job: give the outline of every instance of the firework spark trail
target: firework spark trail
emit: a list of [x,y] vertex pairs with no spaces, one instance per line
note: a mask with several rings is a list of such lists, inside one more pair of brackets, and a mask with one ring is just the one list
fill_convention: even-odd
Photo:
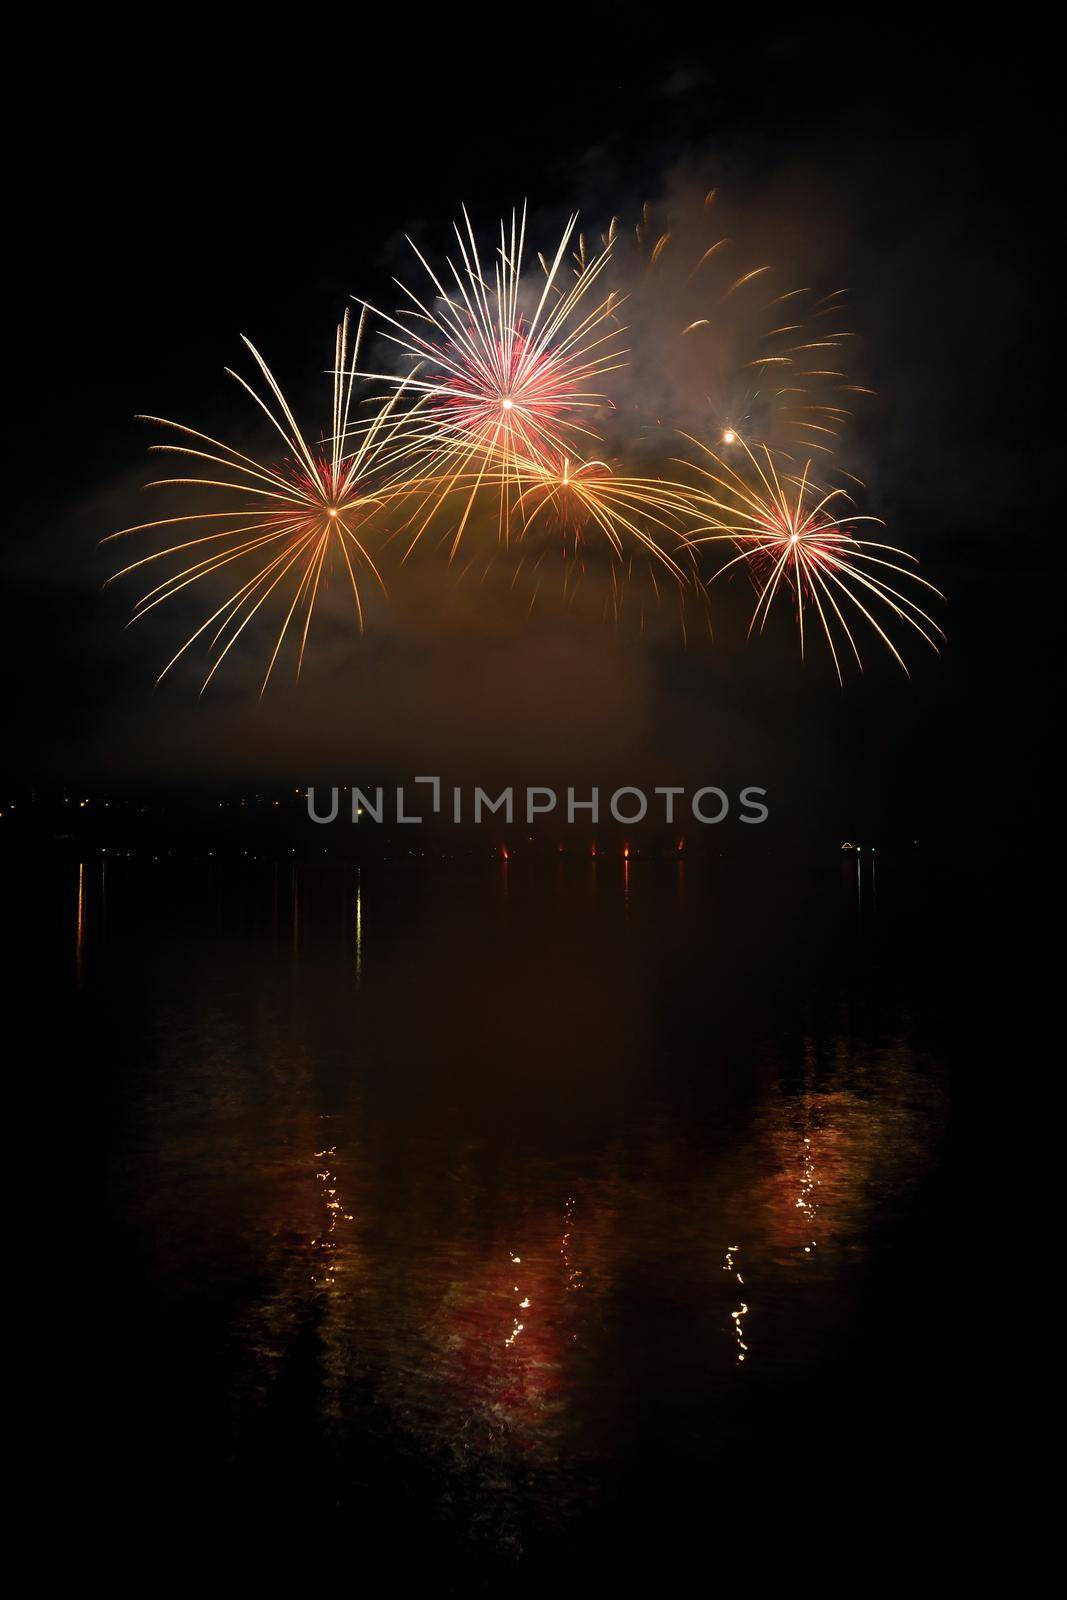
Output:
[[657,220],[647,203],[629,244],[631,258],[626,266],[620,245],[619,262],[626,274],[634,320],[645,336],[631,353],[642,396],[657,396],[667,378],[671,391],[668,405],[680,425],[687,415],[703,417],[695,431],[736,429],[755,435],[782,451],[788,446],[832,457],[851,417],[854,397],[874,392],[850,379],[844,358],[855,333],[844,326],[848,290],[839,289],[823,295],[809,286],[775,292],[776,273],[769,263],[742,268],[734,240],[711,225],[718,209],[714,189],[696,214],[690,209]]
[[[533,610],[547,577],[552,592],[550,559],[562,556],[560,599],[566,608],[577,603],[580,590],[590,596],[589,574],[599,567],[605,577],[601,619],[619,625],[625,610],[637,610],[644,636],[647,599],[658,612],[667,594],[676,597],[681,637],[688,639],[687,606],[697,600],[710,633],[706,586],[700,576],[696,552],[685,540],[686,527],[693,519],[691,488],[661,478],[617,476],[606,461],[568,457],[536,459],[515,456],[511,465],[513,537],[507,548],[472,553],[459,572],[459,582],[473,574],[484,583],[503,559],[509,568],[508,593],[519,592],[521,582],[530,594],[528,612]],[[498,486],[500,469],[483,479],[488,488]]]
[[630,539],[641,552],[658,562],[675,581],[686,583],[690,577],[659,541],[665,533],[673,536],[680,544],[679,519],[690,509],[684,488],[657,479],[615,476],[606,462],[598,460],[583,461],[564,456],[555,460],[514,458],[513,474],[519,490],[514,506],[524,538],[540,520],[554,513],[556,525],[577,550],[584,532],[591,524],[602,533],[615,559],[623,561]]
[[142,418],[177,432],[191,443],[168,442],[151,446],[150,451],[190,458],[221,468],[226,475],[177,477],[156,480],[147,487],[180,486],[227,491],[254,498],[251,506],[160,518],[117,531],[102,543],[133,534],[191,523],[223,525],[140,558],[114,574],[109,583],[153,562],[197,551],[197,558],[139,597],[131,623],[193,584],[247,561],[255,567],[184,643],[163,669],[161,680],[197,639],[214,627],[208,643],[215,656],[201,689],[202,693],[233,646],[271,596],[289,581],[292,592],[261,687],[264,694],[294,618],[300,628],[297,678],[302,668],[313,611],[335,560],[351,585],[359,629],[364,623],[357,569],[366,567],[385,592],[382,577],[361,535],[372,516],[410,488],[399,476],[401,448],[398,407],[405,394],[401,386],[358,431],[359,447],[345,455],[345,442],[352,437],[350,418],[364,314],[350,348],[347,311],[336,334],[330,435],[314,448],[307,442],[278,383],[254,344],[244,339],[269,394],[267,400],[240,375],[226,368],[282,438],[288,454],[279,465],[260,461],[200,431],[161,417]]
[[[532,313],[523,311],[526,208],[512,214],[510,230],[502,222],[491,284],[484,273],[473,226],[464,207],[462,228],[454,226],[461,265],[446,260],[454,287],[447,287],[419,250],[412,245],[436,292],[429,304],[397,280],[415,310],[395,316],[376,312],[393,331],[384,333],[414,363],[408,374],[362,373],[420,398],[422,405],[405,413],[405,421],[414,418],[406,444],[431,487],[411,520],[418,524],[405,553],[409,553],[451,495],[466,496],[452,537],[451,556],[455,555],[480,490],[490,481],[498,492],[498,539],[506,544],[519,458],[542,463],[574,449],[574,437],[596,438],[587,414],[604,403],[604,396],[588,385],[626,363],[613,313],[618,298],[612,293],[590,305],[590,294],[610,256],[610,245],[589,261],[580,237],[573,282],[564,282],[564,265],[578,216],[570,217],[551,263],[541,256],[545,278]],[[426,335],[399,319],[405,315],[427,325]]]
[[862,671],[860,652],[846,613],[849,606],[862,615],[907,674],[908,670],[901,653],[870,607],[877,604],[914,629],[936,652],[943,630],[913,599],[880,574],[887,571],[919,584],[942,599],[941,592],[894,556],[914,563],[909,553],[886,543],[856,539],[849,527],[860,522],[882,523],[878,518],[853,514],[837,517],[832,514],[833,502],[848,495],[842,489],[822,490],[810,480],[810,462],[799,476],[778,474],[771,451],[763,445],[763,460],[735,433],[732,439],[741,445],[754,472],[753,482],[745,479],[702,442],[685,434],[719,470],[694,466],[702,482],[694,491],[693,506],[705,521],[687,532],[687,542],[695,547],[727,540],[740,552],[715,572],[713,580],[741,563],[752,573],[758,596],[748,631],[763,630],[777,593],[788,592],[794,596],[802,657],[805,649],[805,600],[814,611],[827,640],[839,681],[844,682],[837,644],[843,634]]

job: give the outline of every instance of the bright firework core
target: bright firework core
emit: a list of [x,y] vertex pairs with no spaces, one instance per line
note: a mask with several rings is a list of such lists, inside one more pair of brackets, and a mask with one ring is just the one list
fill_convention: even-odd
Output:
[[291,628],[297,641],[297,677],[302,664],[316,602],[334,568],[346,576],[351,586],[357,622],[362,630],[363,612],[357,572],[364,567],[385,591],[376,563],[362,540],[370,514],[389,498],[396,480],[395,395],[356,435],[356,448],[347,448],[351,402],[364,315],[351,345],[347,312],[337,330],[334,353],[332,418],[325,451],[316,451],[301,432],[278,384],[257,349],[245,338],[273,404],[235,372],[230,374],[264,413],[285,445],[287,462],[255,459],[210,436],[162,418],[148,419],[179,434],[181,440],[152,446],[154,450],[208,463],[211,475],[157,480],[158,484],[195,485],[227,497],[227,506],[157,519],[110,536],[115,538],[141,531],[199,524],[200,532],[128,564],[123,574],[160,559],[178,558],[177,569],[140,598],[133,613],[136,620],[191,585],[221,573],[239,580],[163,668],[163,677],[194,642],[208,632],[215,659],[204,681],[204,689],[247,626],[275,594],[281,600],[281,620],[260,692],[264,692]]
[[[498,541],[507,544],[511,508],[521,489],[516,468],[520,458],[542,468],[581,438],[596,438],[590,416],[606,402],[597,385],[601,377],[626,363],[613,293],[595,300],[592,291],[610,259],[610,243],[587,259],[581,237],[571,246],[578,215],[571,215],[552,257],[539,256],[540,272],[525,272],[526,208],[502,225],[491,256],[482,253],[466,210],[454,236],[459,255],[440,276],[416,249],[433,291],[425,300],[401,285],[409,304],[397,316],[378,311],[385,337],[412,361],[407,374],[365,371],[361,375],[405,395],[398,413],[407,432],[407,449],[428,490],[411,514],[408,554],[438,514],[452,519],[451,550],[455,555],[480,489],[491,480],[498,494]],[[448,503],[454,495],[459,511],[453,519]]]
[[805,637],[805,606],[813,614],[830,650],[838,677],[843,679],[838,647],[843,640],[862,667],[853,627],[857,615],[874,630],[906,673],[904,659],[871,608],[875,604],[918,633],[936,651],[941,628],[897,583],[903,578],[940,597],[940,592],[914,571],[907,553],[883,542],[856,538],[854,525],[879,521],[867,515],[833,515],[831,508],[848,497],[842,489],[823,490],[810,478],[810,462],[799,476],[779,469],[765,444],[758,457],[743,439],[738,440],[753,472],[746,478],[692,438],[712,466],[696,468],[703,485],[693,498],[708,520],[703,529],[687,535],[687,543],[702,545],[725,539],[739,552],[715,573],[716,578],[741,564],[752,574],[758,596],[749,630],[763,631],[776,594],[793,596],[803,656]]

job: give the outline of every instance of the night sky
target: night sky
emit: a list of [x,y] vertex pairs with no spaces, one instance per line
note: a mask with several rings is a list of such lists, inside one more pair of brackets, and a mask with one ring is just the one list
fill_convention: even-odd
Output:
[[[19,282],[9,303],[8,338],[14,337],[4,563],[9,722],[6,781],[172,790],[439,770],[476,781],[749,781],[769,784],[787,814],[857,831],[967,828],[1007,786],[1043,662],[1028,638],[1039,542],[1050,534],[1055,364],[1048,351],[1050,269],[1039,246],[1046,198],[1037,160],[1049,141],[1045,95],[1013,46],[815,21],[781,32],[667,19],[646,39],[629,24],[565,34],[565,18],[530,14],[504,39],[451,11],[441,40],[425,20],[403,24],[399,39],[306,15],[300,32],[265,31],[224,43],[195,27],[125,42],[121,57],[93,29],[49,62],[48,110],[15,153]],[[526,197],[539,240],[578,208],[592,226],[716,185],[753,250],[765,249],[793,278],[851,285],[861,373],[879,392],[855,433],[855,454],[891,531],[949,596],[941,661],[915,642],[910,683],[883,654],[841,691],[821,654],[802,667],[788,626],[745,650],[743,610],[734,602],[712,648],[688,652],[552,622],[520,627],[424,597],[407,616],[325,655],[298,692],[281,682],[262,708],[244,684],[220,681],[202,702],[188,674],[153,690],[172,624],[125,631],[130,592],[99,591],[110,567],[96,540],[147,514],[144,410],[219,429],[240,412],[221,369],[240,358],[239,333],[255,338],[305,417],[321,399],[333,325],[352,292],[395,304],[389,276],[405,262],[405,232],[439,254],[462,201],[485,228]]]

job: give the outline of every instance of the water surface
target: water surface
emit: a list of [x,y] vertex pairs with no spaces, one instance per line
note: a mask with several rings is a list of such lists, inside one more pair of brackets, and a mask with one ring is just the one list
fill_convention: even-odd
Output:
[[562,859],[388,867],[75,862],[62,876],[63,915],[52,955],[75,1006],[79,1060],[94,1082],[93,1183],[101,1211],[93,1269],[102,1406],[128,1465],[122,1495],[152,1517],[306,1529],[396,1550],[398,1526],[442,1572],[483,1574],[490,1586],[523,1572],[735,1541],[751,1515],[845,1516],[886,1489],[885,1437],[930,1423],[929,1350],[938,1344],[938,1208],[951,1099],[931,962],[939,906],[915,864],[828,857],[812,866]]

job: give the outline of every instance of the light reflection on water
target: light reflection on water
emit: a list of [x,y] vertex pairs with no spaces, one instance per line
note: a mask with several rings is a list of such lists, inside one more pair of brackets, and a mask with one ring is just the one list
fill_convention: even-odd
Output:
[[[533,1527],[578,1518],[658,1413],[715,1444],[717,1406],[736,1407],[760,1376],[802,1382],[809,1362],[827,1362],[847,1342],[854,1301],[879,1228],[901,1210],[933,1159],[946,1108],[940,1071],[909,1034],[907,990],[880,996],[878,962],[777,990],[795,959],[793,912],[779,907],[777,934],[749,907],[698,882],[693,867],[601,862],[545,871],[506,862],[479,878],[406,881],[354,869],[313,877],[294,867],[280,907],[277,874],[187,892],[173,926],[169,908],[149,932],[131,904],[125,938],[138,940],[149,1043],[135,1071],[122,1188],[157,1275],[188,1296],[216,1296],[219,1339],[231,1353],[235,1413],[265,1410],[297,1369],[314,1429],[337,1442],[376,1437],[432,1470],[441,1516],[493,1548],[521,1550]],[[121,929],[93,951],[93,909],[79,868],[76,943],[79,981],[117,987],[129,948]],[[821,925],[829,950],[853,937],[848,889]],[[111,927],[122,920],[113,885]]]

